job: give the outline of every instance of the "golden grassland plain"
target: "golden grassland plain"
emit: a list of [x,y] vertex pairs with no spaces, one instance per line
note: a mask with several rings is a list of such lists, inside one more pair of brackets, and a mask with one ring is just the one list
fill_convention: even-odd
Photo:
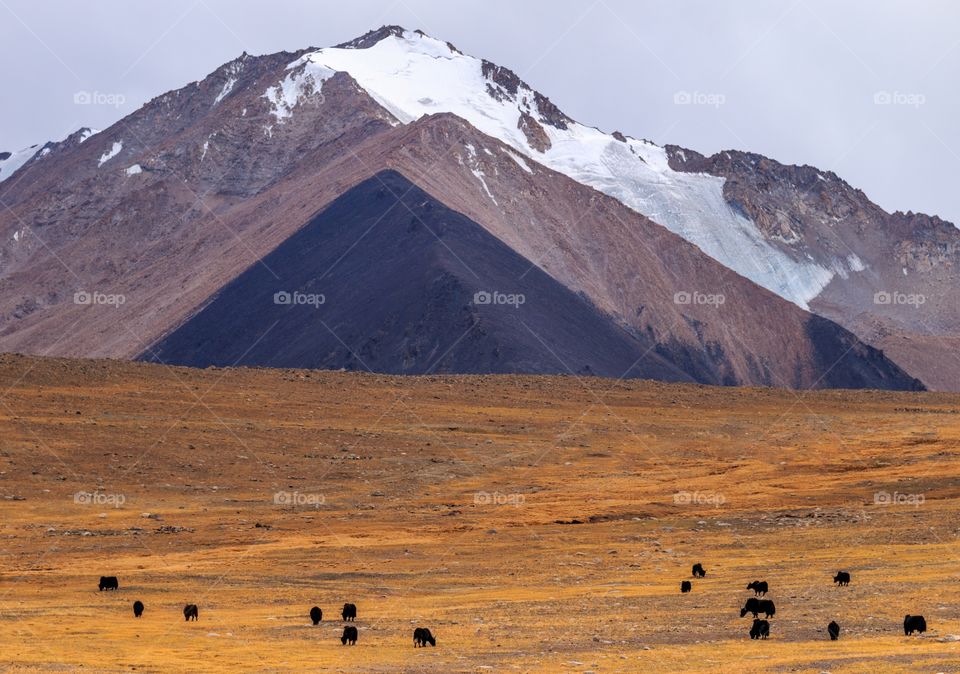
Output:
[[[452,376],[409,378],[283,370],[194,370],[142,364],[1,356],[0,369],[0,662],[8,671],[673,672],[960,672],[960,547],[960,395],[716,388],[566,377]],[[767,642],[748,639],[751,618],[738,615],[750,580],[768,580],[777,609]],[[347,600],[358,605],[357,646],[341,646],[339,610]],[[923,637],[904,637],[901,624],[907,613],[925,615],[930,629]],[[411,632],[421,624],[434,631],[438,647],[414,649]],[[120,591],[98,592],[100,575],[118,575]],[[853,574],[850,587],[835,587],[831,578],[841,568]],[[199,605],[199,621],[186,623],[181,612],[187,602]],[[825,626],[834,619],[843,627],[840,641],[829,642]],[[311,626],[307,611],[316,604],[325,611],[321,626]],[[137,598],[147,605],[142,619],[134,619],[131,606]],[[689,578],[695,561],[707,568],[706,579]],[[684,579],[694,582],[691,594],[678,592]]]

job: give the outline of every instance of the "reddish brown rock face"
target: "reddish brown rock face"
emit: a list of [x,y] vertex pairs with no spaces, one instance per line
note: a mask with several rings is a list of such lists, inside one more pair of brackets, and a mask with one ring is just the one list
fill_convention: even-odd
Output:
[[528,142],[533,148],[542,153],[551,148],[551,142],[542,126],[529,114],[523,113],[518,122],[518,127],[524,134]]

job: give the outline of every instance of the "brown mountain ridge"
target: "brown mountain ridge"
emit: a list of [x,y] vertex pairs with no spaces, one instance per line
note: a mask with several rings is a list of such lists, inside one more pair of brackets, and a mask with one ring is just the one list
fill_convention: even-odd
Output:
[[[290,366],[359,367],[358,351],[383,343],[376,371],[527,372],[588,371],[609,376],[638,376],[729,385],[755,384],[798,388],[827,387],[919,388],[913,374],[828,318],[809,313],[725,267],[693,245],[615,199],[542,165],[455,115],[440,112],[405,123],[361,87],[349,73],[339,71],[297,97],[294,114],[282,120],[266,91],[282,82],[304,51],[258,57],[243,55],[198,82],[159,97],[104,131],[28,164],[0,185],[0,261],[0,350],[118,358],[153,357],[197,365],[242,362]],[[322,293],[330,279],[322,263],[352,270],[348,278],[333,276],[341,287],[399,289],[416,315],[391,313],[383,301],[340,315],[338,325],[351,325],[348,336],[299,333],[292,323],[282,332],[285,342],[249,361],[235,339],[259,336],[263,315],[240,312],[224,299],[258,273],[273,284],[295,270]],[[387,197],[390,228],[420,227],[436,241],[384,277],[390,243],[339,217],[341,257],[295,269],[269,262],[288,259],[288,251],[341,199],[367,194],[383,172],[404,185]],[[573,364],[566,366],[519,326],[482,320],[489,310],[470,306],[471,290],[516,294],[533,276],[545,296],[564,299],[549,312],[531,302],[514,310],[546,342],[561,343]],[[482,261],[492,269],[514,269],[515,283],[501,274],[494,289],[462,267],[467,251],[449,248],[406,194],[411,191],[486,242],[495,257]],[[460,266],[457,300],[441,308],[402,285],[407,275],[434,274]],[[468,343],[450,344],[449,331],[479,316],[492,341],[472,353]],[[541,130],[565,119],[545,97],[536,98],[533,120]],[[124,297],[121,304],[76,303],[79,292]],[[511,78],[485,62],[483,69],[500,88]],[[362,49],[396,33],[389,31],[352,45]],[[453,349],[435,364],[425,355]],[[214,311],[231,321],[208,321]],[[191,352],[199,334],[205,346]],[[496,362],[493,352],[514,354]]]

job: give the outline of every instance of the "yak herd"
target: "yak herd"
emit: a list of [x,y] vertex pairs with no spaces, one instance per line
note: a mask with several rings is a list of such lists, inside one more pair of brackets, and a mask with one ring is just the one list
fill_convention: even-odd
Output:
[[[769,621],[776,613],[776,607],[772,600],[758,598],[766,595],[769,590],[768,582],[755,580],[746,585],[746,589],[754,591],[754,596],[748,598],[740,611],[741,618],[750,613],[755,618],[749,632],[750,639],[768,639],[770,631],[770,625]],[[907,614],[904,619],[903,627],[905,636],[911,636],[914,632],[921,634],[928,630],[924,616],[915,616]],[[848,586],[851,579],[849,572],[839,571],[832,581],[838,586]],[[840,625],[835,621],[831,621],[827,627],[827,633],[832,641],[838,640],[840,635]],[[692,577],[697,578],[705,578],[706,572],[701,563],[695,563],[692,568]],[[681,593],[688,593],[692,591],[692,582],[684,579],[681,583]],[[765,619],[759,618],[762,613]]]
[[[770,589],[767,581],[755,581],[748,583],[745,589],[753,591],[754,596],[748,598],[740,611],[740,618],[750,613],[754,620],[749,632],[750,639],[768,639],[770,632],[770,619],[776,615],[776,608],[773,600],[764,598]],[[921,634],[928,630],[924,616],[908,615],[904,617],[903,627],[905,635],[910,636],[915,632]],[[417,627],[413,634],[414,647],[436,646],[436,640],[429,629],[422,627]],[[340,641],[344,645],[355,645],[358,637],[358,629],[352,625],[345,625]],[[116,576],[102,576],[99,583],[99,591],[116,590],[120,587]],[[341,617],[344,622],[354,622],[357,616],[357,608],[355,604],[345,603],[341,612]],[[187,604],[182,611],[186,621],[196,621],[200,618],[197,604]],[[839,639],[841,626],[835,621],[831,621],[826,628],[831,641]],[[833,580],[838,586],[848,586],[851,578],[849,572],[839,571]],[[317,625],[321,622],[323,613],[319,607],[315,606],[308,612],[313,625]],[[697,578],[704,578],[707,574],[701,563],[695,563],[692,568],[692,577]],[[144,604],[138,600],[133,603],[134,617],[139,618],[144,614]],[[684,579],[681,583],[681,593],[690,593],[693,588],[691,581]]]
[[[414,647],[436,646],[436,639],[429,629],[424,627],[419,627],[414,630],[413,637]],[[342,645],[355,645],[358,638],[358,630],[356,626],[346,625],[340,639]],[[119,582],[116,576],[104,576],[100,578],[99,591],[119,590]],[[341,617],[344,622],[355,622],[357,615],[357,606],[352,603],[345,603],[341,612]],[[197,604],[187,604],[182,611],[186,621],[197,621],[199,617],[199,610]],[[321,622],[323,614],[321,607],[313,606],[308,613],[313,625],[317,625]],[[133,605],[134,618],[142,617],[145,607],[142,601],[136,600]]]

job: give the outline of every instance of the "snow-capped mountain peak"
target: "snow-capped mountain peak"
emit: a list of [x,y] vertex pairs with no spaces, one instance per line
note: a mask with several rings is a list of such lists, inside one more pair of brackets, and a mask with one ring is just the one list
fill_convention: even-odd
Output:
[[40,159],[59,149],[70,145],[82,143],[100,131],[85,127],[81,128],[67,136],[64,140],[55,142],[53,141],[41,144],[36,144],[15,152],[0,152],[0,182],[5,181],[21,168],[34,159]]
[[402,125],[433,113],[452,113],[466,120],[477,129],[500,140],[534,160],[613,197],[687,239],[726,266],[805,309],[840,268],[847,271],[842,260],[826,266],[788,254],[777,243],[767,239],[757,226],[727,203],[723,195],[724,178],[672,170],[665,148],[617,133],[610,134],[574,121],[510,70],[463,53],[449,43],[397,26],[386,26],[342,45],[310,51],[288,65],[288,77],[264,93],[280,123],[295,113],[298,103],[322,88],[324,82],[337,72],[346,72]]
[[37,144],[21,150],[12,152],[0,152],[0,182],[5,180],[36,155],[40,149],[40,145]]

